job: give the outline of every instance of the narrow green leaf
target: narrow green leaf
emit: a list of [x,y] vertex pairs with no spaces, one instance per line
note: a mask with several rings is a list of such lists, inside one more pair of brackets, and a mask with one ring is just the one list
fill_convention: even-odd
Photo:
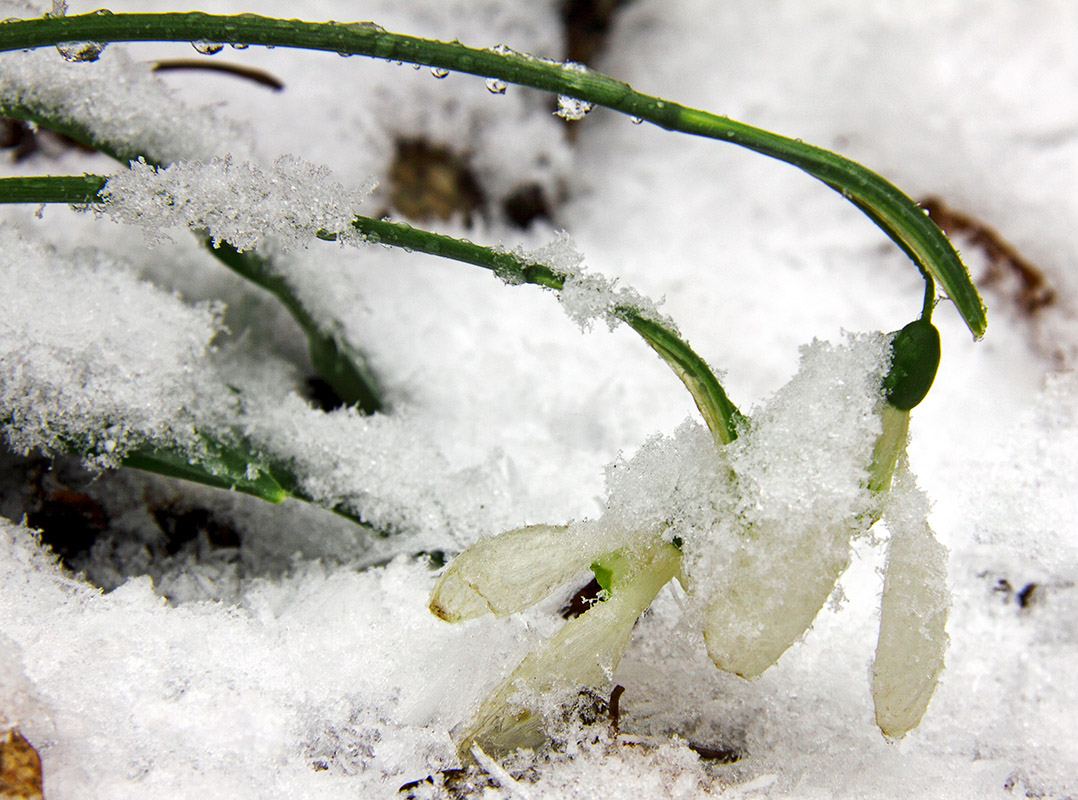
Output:
[[[567,276],[546,265],[533,262],[522,256],[397,223],[357,216],[352,225],[370,241],[434,255],[489,269],[510,283],[529,283],[556,290],[563,288]],[[743,417],[727,396],[710,367],[677,333],[658,321],[644,316],[635,308],[624,306],[615,309],[616,316],[633,328],[664,360],[688,389],[709,428],[721,443],[727,443],[737,436]],[[66,177],[0,178],[0,202],[99,202],[96,192],[102,188],[106,179],[100,176]],[[235,262],[234,269],[270,291],[275,291],[278,278],[266,270],[256,257],[239,253],[228,244],[220,246],[223,260]],[[287,306],[290,294],[282,290],[281,299]],[[335,237],[335,232],[326,232],[323,238]]]
[[469,48],[457,43],[440,42],[388,32],[373,23],[317,23],[261,17],[256,15],[222,16],[195,13],[84,15],[24,20],[0,25],[0,51],[37,47],[75,41],[186,41],[205,40],[300,48],[369,56],[463,72],[549,91],[615,110],[672,130],[732,143],[795,165],[843,194],[874,221],[911,258],[922,272],[935,278],[951,298],[974,336],[980,339],[986,328],[985,309],[966,269],[945,235],[908,196],[878,174],[840,155],[730,119],[636,92],[627,84],[600,73],[519,54]]

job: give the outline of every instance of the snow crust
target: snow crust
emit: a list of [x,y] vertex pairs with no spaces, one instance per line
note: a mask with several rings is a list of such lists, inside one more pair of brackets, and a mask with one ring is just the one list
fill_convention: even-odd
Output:
[[[55,49],[43,48],[26,53],[0,53],[0,102],[39,110],[45,115],[65,121],[76,121],[99,141],[128,153],[146,153],[161,163],[198,158],[208,158],[219,153],[232,153],[239,157],[248,151],[249,142],[241,124],[205,103],[194,107],[183,104],[172,89],[151,71],[152,63],[132,59],[122,47],[105,49],[93,62],[71,62]],[[17,5],[5,3],[0,8],[5,15],[35,16]]]
[[[299,333],[268,297],[225,274],[182,236],[147,251],[142,232],[49,206],[40,216],[5,207],[0,235],[0,389],[6,409],[40,417],[19,424],[15,449],[57,449],[59,434],[97,429],[98,415],[118,414],[117,449],[137,435],[181,436],[190,414],[213,412],[221,384],[236,386],[250,403],[225,415],[305,474],[310,492],[359,505],[405,535],[373,540],[341,520],[297,503],[272,506],[163,479],[107,472],[78,485],[111,518],[109,530],[75,573],[62,570],[22,519],[36,481],[68,481],[78,466],[61,461],[0,499],[0,644],[0,726],[16,725],[43,756],[47,797],[392,797],[414,780],[416,796],[448,797],[456,758],[449,731],[561,624],[559,595],[518,616],[445,625],[426,610],[434,575],[421,551],[460,550],[481,537],[539,522],[554,525],[604,514],[604,480],[624,502],[626,523],[658,520],[656,497],[693,481],[715,445],[685,418],[696,413],[680,382],[626,329],[581,332],[546,294],[413,254],[312,243],[281,265],[299,292],[369,352],[395,409],[384,419],[315,411],[299,395],[308,370]],[[895,744],[874,727],[871,676],[885,561],[871,541],[901,534],[900,519],[815,559],[850,559],[836,594],[799,643],[753,682],[716,671],[701,636],[695,596],[672,584],[639,622],[614,680],[624,686],[619,734],[567,722],[554,750],[477,770],[472,796],[515,797],[1066,798],[1075,795],[1078,732],[1078,549],[1072,532],[1078,471],[1075,294],[1076,167],[1074,9],[1051,0],[992,7],[961,1],[925,7],[779,2],[764,15],[753,2],[642,0],[626,6],[596,67],[649,92],[836,149],[882,172],[915,198],[933,193],[991,225],[1043,270],[1059,299],[1030,319],[1003,281],[985,287],[991,317],[987,340],[974,346],[946,302],[935,311],[945,352],[934,390],[913,415],[909,462],[931,500],[930,523],[947,549],[950,647],[937,691],[919,728]],[[565,138],[551,98],[514,87],[492,96],[478,79],[325,54],[227,49],[216,55],[278,73],[287,89],[274,95],[219,75],[151,75],[146,60],[198,55],[185,44],[109,46],[94,63],[68,63],[54,50],[0,57],[3,98],[62,109],[165,160],[270,164],[287,153],[327,166],[345,187],[386,179],[397,135],[424,135],[465,152],[493,203],[531,182],[555,199],[553,217],[521,232],[497,216],[444,223],[446,233],[536,249],[568,229],[594,272],[658,298],[699,353],[727,370],[723,385],[777,448],[790,431],[762,422],[797,368],[798,346],[848,330],[897,330],[921,308],[921,282],[900,253],[836,195],[788,166],[594,110]],[[557,2],[377,2],[362,13],[393,30],[562,57]],[[826,522],[864,501],[853,477],[863,444],[833,445],[821,428],[818,449],[849,477],[816,499],[798,456],[780,474],[744,488],[774,503],[737,509],[763,529],[786,507]],[[153,511],[171,507],[206,509],[241,532],[241,545],[212,551],[204,537],[164,560],[150,558],[163,536]],[[101,158],[72,151],[3,165],[6,174],[102,172]],[[677,456],[637,492],[623,466],[662,452]],[[215,1],[205,11],[295,15],[295,3]],[[873,416],[845,401],[827,409],[870,438]],[[314,0],[304,17],[348,19],[355,10],[334,0]],[[705,551],[710,529],[686,517],[702,559],[734,559],[737,552]],[[992,267],[974,239],[960,243],[978,278]],[[170,4],[117,0],[112,11],[162,10]],[[5,454],[4,469],[34,472],[33,464]]]
[[111,177],[100,193],[105,202],[104,209],[114,220],[142,226],[150,244],[159,244],[166,230],[184,228],[206,232],[214,246],[227,241],[240,251],[285,252],[310,244],[320,233],[334,236],[339,242],[358,242],[360,238],[351,226],[364,198],[373,190],[373,181],[352,191],[333,181],[328,167],[311,164],[296,156],[280,156],[268,170],[250,162],[234,163],[229,155],[206,162],[184,162],[158,168],[142,160],[131,163],[131,169]]
[[15,452],[62,453],[77,444],[101,466],[115,466],[130,447],[151,442],[188,449],[196,446],[196,418],[208,419],[227,410],[228,402],[205,365],[212,341],[220,329],[220,307],[187,305],[174,295],[136,277],[130,268],[92,251],[60,253],[31,239],[16,227],[0,227],[0,246],[5,254],[0,273],[4,289],[4,320],[0,328],[0,429]]

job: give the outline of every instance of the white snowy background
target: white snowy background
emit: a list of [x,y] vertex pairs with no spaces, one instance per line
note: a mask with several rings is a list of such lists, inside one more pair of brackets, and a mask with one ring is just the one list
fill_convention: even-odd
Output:
[[[435,574],[417,551],[460,548],[509,527],[597,516],[606,465],[697,413],[681,384],[629,329],[581,331],[538,287],[508,287],[482,270],[405,252],[313,242],[289,260],[307,292],[368,354],[394,408],[386,421],[308,410],[297,394],[307,369],[301,333],[275,304],[214,262],[181,232],[148,249],[142,230],[53,206],[3,209],[5,266],[0,328],[34,331],[27,318],[59,306],[68,320],[88,319],[65,345],[86,367],[181,353],[215,324],[201,302],[221,301],[225,328],[208,358],[248,390],[263,389],[265,419],[313,462],[327,452],[325,482],[363,478],[407,532],[398,539],[368,540],[347,522],[298,502],[279,506],[133,473],[106,473],[86,486],[113,522],[85,574],[65,573],[18,518],[0,521],[0,722],[17,727],[42,755],[48,798],[394,798],[400,786],[457,765],[448,733],[558,621],[554,601],[522,617],[446,626],[426,610]],[[1030,319],[1007,282],[984,289],[990,328],[976,344],[947,302],[936,311],[945,351],[935,388],[913,414],[910,463],[934,502],[932,526],[950,551],[951,646],[941,684],[921,726],[899,743],[886,743],[873,723],[869,673],[878,622],[881,551],[861,544],[841,585],[844,595],[774,667],[752,683],[717,672],[679,610],[684,598],[668,588],[640,624],[619,672],[623,741],[605,740],[537,758],[517,784],[493,778],[481,797],[1068,798],[1078,792],[1078,387],[1075,376],[1078,200],[1078,8],[1062,0],[1024,3],[636,0],[622,10],[595,67],[648,92],[837,150],[877,170],[915,198],[934,196],[989,225],[1043,271],[1058,299]],[[922,287],[915,268],[871,223],[837,194],[791,167],[721,143],[674,134],[598,109],[578,123],[572,139],[544,94],[514,87],[493,95],[481,79],[329,54],[229,47],[216,58],[266,68],[286,84],[281,93],[208,72],[162,74],[183,102],[240,123],[238,140],[205,143],[206,153],[235,152],[268,163],[288,153],[331,168],[334,181],[355,189],[373,176],[385,188],[397,136],[425,136],[466,158],[491,204],[471,222],[429,223],[479,242],[538,248],[566,229],[592,269],[656,297],[746,412],[794,374],[799,345],[850,331],[896,330],[919,313]],[[562,58],[565,49],[555,0],[206,1],[202,4],[111,2],[112,11],[195,10],[376,21],[390,30]],[[207,506],[242,534],[239,552],[184,551],[164,562],[146,558],[151,506]],[[56,249],[55,262],[90,247],[128,265],[121,277],[80,280],[62,269],[34,278],[19,242]],[[2,165],[3,174],[76,174],[117,170],[105,157],[71,151]],[[552,198],[553,216],[522,230],[507,224],[496,201],[533,182]],[[188,44],[109,46],[100,62],[198,56]],[[742,753],[732,765],[702,761],[688,744]],[[177,375],[147,373],[151,397],[178,392]],[[982,250],[956,238],[976,278],[986,272]],[[387,202],[377,191],[359,210],[376,216]],[[9,485],[0,512],[19,508]],[[151,292],[131,274],[178,294]],[[98,6],[72,0],[71,14]]]

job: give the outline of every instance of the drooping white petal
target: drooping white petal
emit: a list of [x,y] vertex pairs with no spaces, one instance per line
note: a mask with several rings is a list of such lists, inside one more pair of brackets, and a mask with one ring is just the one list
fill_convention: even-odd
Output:
[[453,737],[461,754],[467,753],[473,743],[478,743],[486,753],[499,756],[520,748],[536,747],[545,741],[542,714],[536,710],[536,701],[560,689],[573,692],[583,687],[594,688],[603,686],[610,681],[630,641],[634,624],[660,591],[676,574],[680,563],[680,552],[670,544],[657,543],[650,548],[626,553],[629,567],[625,575],[615,581],[609,598],[592,606],[587,612],[566,624],[542,647],[525,658],[512,674],[484,700],[475,716],[469,723],[454,730]]
[[950,597],[946,585],[947,550],[936,541],[927,523],[928,502],[903,464],[899,470],[885,518],[891,533],[882,601],[880,630],[874,665],[873,690],[877,724],[887,738],[900,738],[919,724],[928,706],[943,667],[948,640],[945,628]]
[[513,530],[479,541],[453,560],[434,588],[430,602],[430,610],[445,621],[458,622],[490,613],[500,616],[508,616],[537,603],[574,575],[586,569],[598,558],[624,546],[626,538],[592,523],[581,523],[568,526],[535,525]]
[[749,532],[728,579],[723,582],[705,612],[703,631],[709,655],[720,669],[751,679],[770,667],[809,627],[829,597],[838,578],[849,564],[851,529],[850,524],[838,524],[792,541],[773,531],[757,529]]
[[801,368],[796,376],[752,416],[751,423],[724,451],[733,478],[717,486],[712,500],[718,513],[710,530],[701,526],[705,536],[685,536],[685,552],[691,591],[704,605],[704,632],[709,654],[719,668],[751,679],[764,671],[804,634],[826,602],[850,558],[850,540],[871,526],[879,498],[877,492],[889,484],[891,462],[906,443],[902,416],[886,413],[880,398],[880,383],[886,364],[886,341],[882,334],[856,338],[839,347],[817,342],[803,349]]

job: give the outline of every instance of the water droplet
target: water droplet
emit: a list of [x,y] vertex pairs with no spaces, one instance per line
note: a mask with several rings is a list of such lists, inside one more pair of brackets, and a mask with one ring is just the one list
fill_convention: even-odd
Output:
[[230,46],[234,49],[238,50],[242,50],[246,49],[250,46],[248,43],[234,42]]
[[486,78],[486,87],[492,94],[505,94],[507,87],[506,82],[493,78]]
[[558,109],[554,114],[567,120],[579,120],[584,118],[593,108],[593,104],[588,102],[569,97],[561,94],[558,98]]
[[106,8],[102,8],[94,11],[93,14],[100,16],[112,15],[114,12]]
[[372,21],[362,21],[358,22],[350,22],[346,23],[340,22],[332,22],[332,24],[361,33],[367,32],[374,33],[381,33],[385,32],[385,28],[378,24]]
[[420,70],[422,65],[417,63],[412,65],[414,70],[418,71],[419,70]]
[[439,67],[431,67],[430,71],[433,76],[437,79],[444,79],[450,74],[450,70]]
[[632,124],[637,125],[642,124],[643,120],[642,118],[634,116],[632,116],[631,119]]
[[506,55],[515,55],[518,53],[506,45],[502,44],[497,44],[491,48],[490,47],[491,51],[497,54],[505,56]]
[[58,51],[64,59],[70,62],[92,62],[98,60],[100,55],[107,45],[107,43],[88,42],[66,42],[55,45]]
[[225,45],[223,43],[198,40],[191,43],[195,50],[201,54],[206,55],[213,55],[222,51]]

